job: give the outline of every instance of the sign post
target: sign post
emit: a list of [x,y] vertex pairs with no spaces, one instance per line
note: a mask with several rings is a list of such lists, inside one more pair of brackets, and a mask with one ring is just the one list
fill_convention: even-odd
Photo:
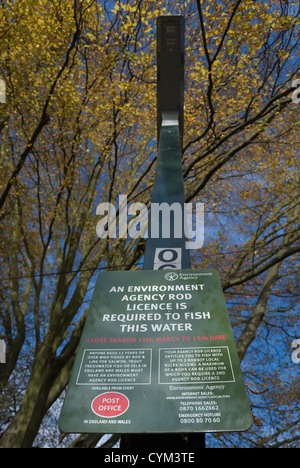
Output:
[[167,233],[158,211],[157,219],[151,217],[151,231],[157,234],[147,240],[143,271],[106,272],[99,275],[81,339],[60,420],[60,427],[65,432],[82,433],[159,434],[202,434],[208,432],[245,431],[252,426],[252,418],[219,276],[215,269],[191,270],[189,252],[184,234],[184,209],[177,217],[171,208],[184,206],[184,189],[182,173],[180,136],[183,128],[182,61],[174,58],[170,73],[175,73],[176,66],[181,78],[175,77],[174,95],[170,90],[167,100],[163,95],[166,89],[168,66],[162,66],[163,58],[176,54],[183,57],[183,17],[163,17],[158,19],[159,73],[159,100],[158,111],[159,147],[152,203],[166,203],[170,208]]

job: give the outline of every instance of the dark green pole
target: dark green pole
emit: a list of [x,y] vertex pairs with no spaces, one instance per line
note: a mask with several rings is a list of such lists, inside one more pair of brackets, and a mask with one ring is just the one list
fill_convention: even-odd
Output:
[[[147,240],[144,261],[144,270],[172,269],[190,269],[190,252],[186,247],[186,239],[184,233],[185,212],[184,207],[185,201],[181,157],[181,148],[180,144],[178,115],[175,111],[171,113],[163,112],[163,118],[160,133],[159,146],[156,170],[156,174],[153,191],[149,229],[150,236]],[[152,237],[155,232],[157,237]]]

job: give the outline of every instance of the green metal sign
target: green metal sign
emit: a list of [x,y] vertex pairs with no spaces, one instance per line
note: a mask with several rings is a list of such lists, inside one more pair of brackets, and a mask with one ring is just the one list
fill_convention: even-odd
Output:
[[60,427],[64,432],[91,433],[150,433],[244,431],[252,426],[252,418],[218,273],[212,269],[197,270],[174,270],[107,272],[99,276],[82,336],[60,419]]

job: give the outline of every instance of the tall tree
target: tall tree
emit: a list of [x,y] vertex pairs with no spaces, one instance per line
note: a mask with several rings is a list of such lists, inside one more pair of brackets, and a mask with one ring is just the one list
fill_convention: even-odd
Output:
[[[155,18],[161,14],[180,13],[187,18],[185,128],[183,164],[187,201],[206,202],[206,242],[201,252],[193,252],[193,267],[212,266],[220,271],[241,358],[249,381],[249,396],[257,401],[268,397],[276,406],[276,390],[289,384],[282,378],[273,379],[267,394],[264,387],[261,393],[263,370],[253,357],[256,341],[261,339],[265,326],[275,342],[282,331],[292,340],[296,318],[296,256],[299,251],[299,174],[298,105],[292,102],[293,80],[299,76],[299,1],[191,0],[167,9],[166,2],[149,0],[111,2],[103,0],[9,0],[0,4],[0,75],[7,84],[7,104],[1,106],[3,126],[1,136],[0,215],[1,226],[0,251],[2,270],[0,313],[0,332],[7,344],[7,364],[0,367],[1,447],[31,447],[38,434],[45,414],[58,399],[67,385],[96,276],[102,269],[139,269],[144,249],[144,239],[99,239],[96,234],[98,202],[110,201],[118,207],[119,194],[126,194],[129,201],[150,202],[155,167],[156,77]],[[279,434],[292,444],[300,438],[295,429],[296,417],[282,418],[272,433],[259,435],[260,426],[255,426],[249,437],[253,444],[278,444]],[[83,435],[72,446],[94,447],[99,438]],[[282,409],[286,415],[294,403],[290,397]],[[267,412],[254,413],[270,426]],[[297,381],[296,376],[290,386],[290,395],[294,395]],[[285,357],[290,350],[281,346]]]

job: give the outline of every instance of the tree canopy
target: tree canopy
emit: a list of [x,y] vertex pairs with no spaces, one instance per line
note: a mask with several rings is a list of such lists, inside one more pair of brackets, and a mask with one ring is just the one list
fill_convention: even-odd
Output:
[[[119,194],[126,194],[129,202],[150,203],[156,162],[156,17],[165,14],[180,14],[186,17],[185,128],[182,155],[186,201],[205,203],[205,244],[201,250],[192,252],[192,268],[213,267],[219,270],[256,423],[246,434],[209,436],[210,446],[251,447],[295,447],[299,442],[299,366],[291,361],[293,339],[299,338],[299,178],[299,103],[295,102],[295,80],[299,78],[300,8],[298,0],[189,0],[178,3],[159,0],[2,0],[0,8],[0,76],[6,84],[6,103],[0,103],[1,154],[0,159],[0,247],[1,269],[0,304],[0,336],[7,344],[6,365],[0,364],[0,447],[58,446],[57,417],[61,398],[69,378],[96,277],[102,269],[127,270],[141,268],[145,239],[99,239],[96,234],[96,207],[101,202],[118,203]],[[102,437],[82,435],[71,442],[66,437],[62,445],[95,447]]]

